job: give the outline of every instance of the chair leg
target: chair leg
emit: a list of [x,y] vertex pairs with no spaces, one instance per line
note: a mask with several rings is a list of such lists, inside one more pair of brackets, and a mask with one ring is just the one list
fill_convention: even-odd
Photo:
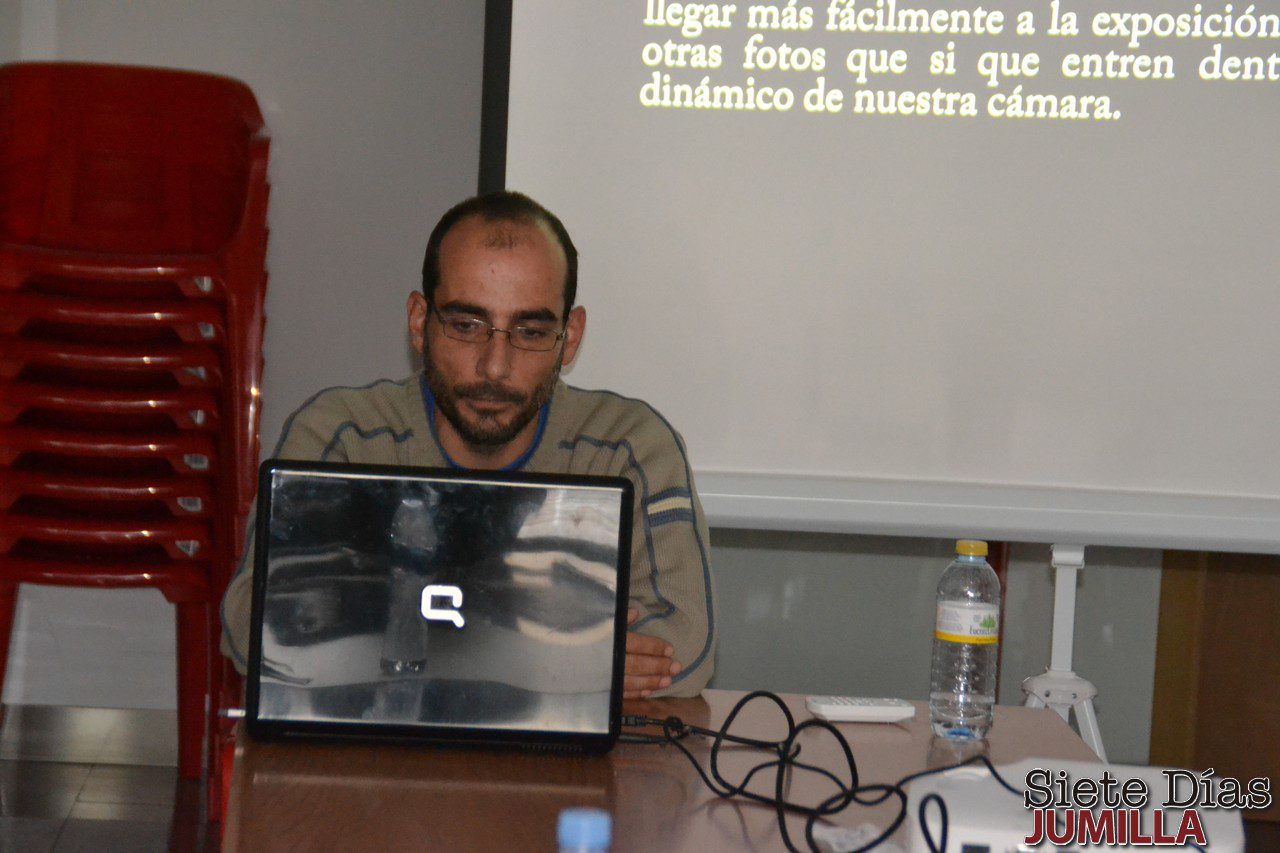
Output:
[[[210,739],[207,780],[207,817],[210,822],[225,822],[236,741],[235,736],[235,724],[233,720],[219,718],[214,711],[210,726],[212,734]],[[218,702],[219,709],[231,706]]]
[[210,649],[210,631],[207,602],[176,602],[177,644],[177,690],[179,745],[178,769],[180,778],[199,779],[202,771],[202,756],[208,728]]
[[209,723],[207,737],[207,817],[210,822],[221,822],[225,806],[222,778],[230,768],[223,763],[229,758],[223,745],[235,742],[231,734],[233,721],[219,717],[223,709],[237,706],[234,696],[235,674],[226,658],[221,655],[217,641],[220,624],[217,601],[210,608],[210,623],[213,634],[211,651]]
[[219,716],[222,704],[222,690],[223,674],[218,660],[220,656],[215,650],[211,653],[210,670],[210,695],[205,747],[207,760],[206,815],[208,822],[216,822],[221,805],[219,797],[220,790],[219,781],[220,768],[219,735],[222,722]]
[[19,585],[13,582],[5,581],[0,581],[0,695],[2,695],[7,666],[7,660],[16,609],[18,590]]

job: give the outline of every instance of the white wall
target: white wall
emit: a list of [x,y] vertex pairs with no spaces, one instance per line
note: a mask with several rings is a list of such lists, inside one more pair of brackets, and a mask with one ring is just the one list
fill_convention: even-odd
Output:
[[[416,282],[426,235],[439,213],[474,189],[478,143],[483,3],[472,1],[276,4],[237,0],[179,3],[145,0],[122,4],[63,0],[34,18],[40,29],[55,25],[57,58],[167,65],[231,74],[248,82],[259,98],[273,138],[270,263],[263,439],[269,449],[287,413],[318,388],[408,373],[410,361],[402,324],[404,299]],[[950,543],[931,540],[716,531],[712,540],[720,606],[719,686],[924,696],[928,663],[928,621],[936,579],[949,558]],[[96,591],[24,587],[4,697],[5,702],[142,707],[173,707],[172,609],[153,591]],[[1098,710],[1108,747],[1119,760],[1145,759],[1159,587],[1158,552],[1093,551],[1082,584],[1078,625],[1081,671],[1104,687]],[[1045,548],[1017,549],[1010,587],[1002,701],[1017,700],[1016,681],[1045,668],[1052,595]]]
[[21,4],[20,0],[0,0],[0,64],[16,61],[20,56],[20,36]]

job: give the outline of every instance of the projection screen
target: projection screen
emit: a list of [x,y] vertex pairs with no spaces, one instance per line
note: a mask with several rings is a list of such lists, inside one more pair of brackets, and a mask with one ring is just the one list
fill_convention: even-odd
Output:
[[566,381],[644,398],[683,434],[712,525],[1280,552],[1280,473],[1275,450],[1280,411],[1280,238],[1280,6],[1209,3],[1002,2],[971,4],[850,0],[723,4],[546,0],[490,4],[482,188],[505,186],[530,194],[561,216],[581,251],[579,302],[589,311],[585,343]]

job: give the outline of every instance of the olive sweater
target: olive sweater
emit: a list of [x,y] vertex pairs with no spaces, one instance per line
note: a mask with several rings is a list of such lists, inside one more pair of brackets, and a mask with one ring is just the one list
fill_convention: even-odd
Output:
[[[646,403],[605,391],[586,391],[558,382],[549,404],[542,409],[533,445],[509,468],[533,472],[625,476],[633,482],[635,494],[629,599],[641,615],[631,629],[669,641],[682,668],[670,687],[655,695],[694,695],[704,687],[712,674],[715,646],[713,591],[706,521],[695,490],[682,439],[662,416]],[[400,381],[382,380],[362,388],[331,388],[316,394],[286,420],[274,457],[285,459],[440,467],[455,466],[440,447],[435,430],[433,397],[419,376]],[[222,601],[223,652],[244,672],[250,619],[252,546],[251,541]]]

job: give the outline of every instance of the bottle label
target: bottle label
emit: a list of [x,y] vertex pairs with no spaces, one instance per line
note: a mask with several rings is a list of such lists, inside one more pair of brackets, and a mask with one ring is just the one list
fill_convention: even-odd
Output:
[[994,644],[998,642],[999,628],[999,607],[993,604],[950,602],[938,602],[935,636],[940,640],[957,643],[984,644]]

